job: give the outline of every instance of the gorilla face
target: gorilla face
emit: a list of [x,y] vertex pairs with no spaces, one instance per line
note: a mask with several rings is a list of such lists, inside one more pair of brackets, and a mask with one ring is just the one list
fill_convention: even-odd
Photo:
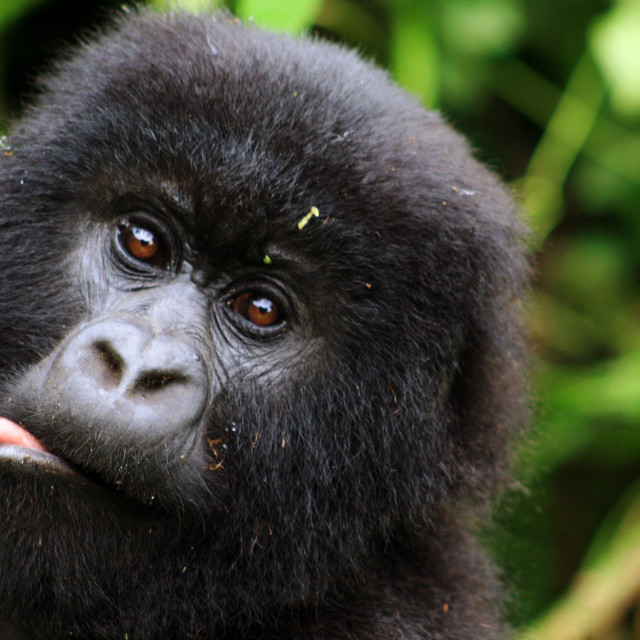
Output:
[[81,48],[43,81],[43,93],[9,137],[0,167],[0,544],[0,636],[36,638],[263,638],[476,637],[479,621],[495,631],[490,575],[468,534],[470,505],[482,506],[504,475],[507,437],[522,421],[522,352],[517,312],[526,269],[511,202],[494,177],[472,160],[464,141],[387,81],[386,76],[339,47],[308,40],[293,41],[247,27],[228,17],[160,16],[144,13],[124,17],[109,34]]

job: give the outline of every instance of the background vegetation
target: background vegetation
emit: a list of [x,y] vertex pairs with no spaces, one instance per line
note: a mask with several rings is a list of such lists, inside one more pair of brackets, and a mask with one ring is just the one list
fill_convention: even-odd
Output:
[[[536,357],[535,434],[522,459],[525,487],[508,495],[498,517],[498,532],[489,539],[514,594],[510,615],[524,639],[640,639],[640,248],[640,2],[636,0],[237,0],[226,3],[238,14],[274,28],[295,32],[310,30],[353,45],[385,67],[428,106],[442,110],[471,139],[479,155],[514,185],[534,232],[538,250],[536,287],[529,310]],[[15,115],[32,79],[58,49],[88,28],[104,23],[121,2],[113,0],[0,0],[0,114]],[[183,0],[182,5],[208,10],[215,3]]]

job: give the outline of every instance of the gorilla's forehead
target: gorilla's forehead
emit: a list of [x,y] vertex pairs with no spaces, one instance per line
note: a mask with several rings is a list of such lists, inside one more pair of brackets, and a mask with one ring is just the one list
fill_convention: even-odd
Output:
[[[258,252],[275,237],[323,260],[366,261],[370,255],[392,268],[402,259],[410,265],[433,238],[442,233],[459,235],[465,246],[478,228],[491,223],[491,212],[512,207],[493,177],[469,158],[466,144],[434,115],[391,84],[385,74],[340,47],[311,39],[292,40],[245,25],[223,13],[209,18],[179,14],[164,18],[145,12],[140,19],[121,18],[114,33],[62,62],[46,82],[42,99],[22,125],[23,146],[39,156],[36,162],[22,155],[31,177],[41,172],[40,182],[60,199],[67,188],[70,198],[88,198],[88,208],[99,208],[106,201],[131,193],[178,200],[207,247],[249,245]],[[297,225],[314,207],[319,213],[301,233]],[[54,186],[45,186],[60,175]]]
[[[406,183],[418,175],[424,187],[425,163],[437,164],[444,136],[452,160],[460,146],[437,119],[389,84],[385,75],[341,48],[312,40],[293,41],[240,24],[225,14],[207,19],[182,15],[163,21],[152,15],[136,21],[122,20],[116,35],[82,51],[69,62],[64,62],[48,83],[48,103],[39,113],[44,135],[63,147],[62,153],[74,156],[69,164],[91,171],[118,171],[132,180],[156,174],[181,183],[198,197],[211,197],[220,206],[241,206],[247,200],[259,205],[269,203],[282,211],[295,202],[295,215],[325,193],[334,202],[341,199],[373,203],[380,191],[392,198],[395,184],[398,194],[407,192]],[[46,126],[59,119],[59,127]]]

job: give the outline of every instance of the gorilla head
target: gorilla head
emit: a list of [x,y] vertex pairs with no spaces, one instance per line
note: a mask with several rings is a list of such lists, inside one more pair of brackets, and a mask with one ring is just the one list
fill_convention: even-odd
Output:
[[527,270],[511,200],[495,178],[471,158],[466,142],[370,66],[340,47],[308,39],[295,41],[246,26],[226,14],[205,17],[130,12],[108,34],[80,48],[43,81],[38,99],[4,142],[0,163],[0,597],[0,637],[36,639],[265,638],[490,638],[499,633],[493,573],[473,539],[473,528],[506,474],[508,438],[523,423],[522,350],[518,311]]

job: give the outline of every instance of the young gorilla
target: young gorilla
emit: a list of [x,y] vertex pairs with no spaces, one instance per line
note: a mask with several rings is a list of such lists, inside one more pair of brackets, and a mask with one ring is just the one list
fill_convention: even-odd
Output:
[[245,26],[226,14],[202,17],[131,12],[114,29],[61,63],[24,119],[16,124],[0,157],[0,511],[0,638],[56,639],[471,639],[500,637],[499,589],[472,532],[507,473],[507,441],[524,420],[519,303],[527,268],[511,200],[495,178],[472,159],[464,141],[376,70],[340,47],[306,39],[292,40]]

